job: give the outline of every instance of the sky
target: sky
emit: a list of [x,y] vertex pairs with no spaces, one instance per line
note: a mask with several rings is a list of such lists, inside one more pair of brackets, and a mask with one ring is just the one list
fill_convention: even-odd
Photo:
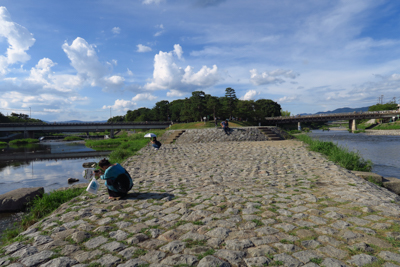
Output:
[[313,113],[345,107],[357,108],[376,104],[381,95],[384,103],[394,100],[400,102],[400,2],[381,0],[333,0],[329,1],[311,0],[139,0],[78,0],[62,1],[40,0],[0,0],[0,112],[6,115],[12,112],[26,114],[45,121],[60,121],[75,120],[90,121],[107,120],[110,116],[125,115],[127,111],[144,107],[153,108],[156,102],[164,100],[171,101],[191,96],[191,92],[200,90],[215,96],[224,96],[227,86],[235,89],[237,97],[243,100],[272,99],[292,114]]

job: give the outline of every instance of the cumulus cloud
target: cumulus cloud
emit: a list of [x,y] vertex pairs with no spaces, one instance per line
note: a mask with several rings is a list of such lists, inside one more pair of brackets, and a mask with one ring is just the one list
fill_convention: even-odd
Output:
[[121,30],[119,27],[114,27],[113,29],[112,27],[112,32],[115,34],[120,34]]
[[170,97],[181,97],[185,95],[186,94],[177,90],[172,90],[174,89],[170,90],[171,91],[167,92],[167,96]]
[[[86,40],[82,38],[78,37],[73,41],[71,45],[68,45],[68,43],[64,43],[62,47],[64,51],[67,55],[71,62],[71,66],[74,67],[77,72],[77,76],[82,83],[86,82],[93,86],[98,86],[106,90],[117,90],[121,89],[124,85],[125,80],[122,76],[118,75],[109,76],[109,71],[106,66],[101,63],[98,59],[97,54],[95,50],[95,46],[88,44]],[[116,65],[118,61],[114,60],[111,62]]]
[[245,95],[241,98],[239,99],[244,100],[254,100],[255,96],[260,94],[260,93],[254,90],[250,90],[248,91],[247,91]]
[[145,100],[151,101],[157,99],[157,97],[149,93],[139,93],[141,94],[137,94],[134,98],[133,96],[132,101],[147,101]]
[[0,7],[0,36],[6,39],[9,45],[5,56],[0,55],[0,74],[4,75],[7,71],[8,66],[19,62],[23,63],[29,60],[30,56],[25,52],[33,45],[35,41],[32,34],[24,27],[12,21],[10,14],[6,8],[7,7]]
[[178,58],[181,59],[182,59],[182,56],[183,52],[182,48],[179,44],[175,44],[174,46],[174,50],[175,56],[176,54]]
[[174,60],[175,56],[179,59],[183,52],[179,45],[175,45],[173,51],[169,52],[165,52],[161,51],[155,55],[154,62],[153,80],[143,87],[148,90],[164,90],[168,89],[171,91],[166,95],[171,96],[178,96],[184,92],[188,92],[200,88],[209,87],[217,83],[220,79],[217,66],[215,65],[211,68],[204,66],[197,72],[194,72],[194,67],[188,66],[184,69],[176,64]]
[[137,52],[142,52],[140,53],[152,51],[151,47],[146,46],[141,44],[138,44],[137,47]]
[[111,108],[112,110],[119,111],[125,111],[134,109],[134,108],[136,105],[136,103],[132,101],[120,99],[117,99],[114,104],[115,105],[109,106],[104,105],[102,108],[103,109],[107,109]]
[[260,74],[256,69],[251,69],[253,70],[250,70],[251,75],[250,80],[254,85],[276,84],[284,83],[286,81],[282,78],[287,78],[294,79],[299,75],[291,70],[285,70],[279,69],[269,72],[264,72]]

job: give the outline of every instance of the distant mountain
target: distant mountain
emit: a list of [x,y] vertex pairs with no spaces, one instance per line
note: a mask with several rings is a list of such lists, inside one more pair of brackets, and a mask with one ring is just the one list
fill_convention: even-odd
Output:
[[[324,114],[341,113],[350,113],[356,111],[356,112],[363,111],[363,112],[368,111],[368,108],[370,107],[353,108],[343,107],[345,108],[339,108],[332,111],[320,112],[314,113],[317,114]],[[301,115],[314,115],[310,113],[301,113],[303,114],[298,114]]]

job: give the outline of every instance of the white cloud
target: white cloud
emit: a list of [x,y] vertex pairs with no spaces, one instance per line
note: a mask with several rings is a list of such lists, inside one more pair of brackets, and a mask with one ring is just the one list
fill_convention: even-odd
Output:
[[182,60],[182,56],[183,52],[182,48],[179,44],[175,44],[174,47],[174,52],[180,60],[181,58]]
[[170,90],[171,91],[167,92],[167,96],[170,97],[181,97],[185,95],[184,93],[177,90],[172,90],[174,89]]
[[155,37],[159,36],[164,32],[164,28],[163,24],[159,24],[161,25],[157,25],[156,28],[162,29],[154,34]]
[[151,101],[157,99],[157,97],[149,93],[139,93],[141,94],[137,94],[134,98],[133,96],[132,101],[147,101],[145,100]]
[[155,55],[154,62],[153,80],[143,87],[148,90],[165,90],[169,88],[170,92],[168,96],[178,96],[178,91],[182,92],[186,92],[200,88],[209,87],[217,83],[220,79],[217,66],[215,64],[212,69],[204,65],[196,74],[193,70],[193,67],[189,66],[183,69],[174,62],[174,55],[182,55],[181,47],[176,45],[173,51],[169,52],[163,52],[161,51]]
[[137,52],[143,52],[141,53],[146,52],[152,51],[151,47],[146,46],[141,44],[138,44],[137,47]]
[[141,3],[146,4],[159,4],[165,0],[143,0],[143,2]]
[[102,109],[110,109],[110,108],[115,111],[124,111],[126,112],[128,110],[134,109],[136,105],[136,103],[132,101],[120,99],[116,99],[114,105],[110,106],[103,105]]
[[7,49],[6,56],[0,55],[0,74],[4,75],[7,71],[8,66],[19,62],[23,63],[29,60],[30,56],[25,52],[33,45],[35,41],[32,34],[24,27],[12,21],[9,13],[6,7],[0,7],[0,37],[4,37],[7,41],[9,45]]
[[245,95],[241,98],[239,99],[244,100],[254,100],[255,96],[260,94],[260,93],[254,90],[250,90],[248,91],[247,91]]
[[281,103],[292,102],[299,99],[300,98],[296,95],[292,96],[285,96],[276,100],[276,102]]
[[114,27],[112,30],[113,33],[116,34],[120,34],[121,30],[119,27]]
[[128,68],[127,69],[127,75],[130,76],[134,76],[133,72]]
[[290,70],[283,70],[279,69],[269,72],[264,72],[260,74],[258,72],[256,69],[251,69],[253,70],[250,70],[251,75],[250,80],[254,85],[275,84],[278,84],[283,83],[286,81],[282,78],[287,78],[294,79],[299,75]]
[[82,79],[87,80],[91,83],[92,86],[100,85],[99,82],[107,73],[107,69],[99,62],[98,58],[93,46],[88,44],[83,38],[77,37],[69,46],[66,42],[62,46],[64,51],[67,55],[71,62],[71,65],[75,68],[79,75]]

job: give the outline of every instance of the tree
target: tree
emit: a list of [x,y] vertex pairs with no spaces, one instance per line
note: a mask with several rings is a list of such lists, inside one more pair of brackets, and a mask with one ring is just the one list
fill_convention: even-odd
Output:
[[218,117],[217,116],[218,111],[220,110],[222,105],[221,104],[218,97],[213,96],[209,95],[206,95],[206,106],[208,111],[207,114],[208,114],[212,113],[214,118]]
[[281,110],[281,116],[289,117],[291,113],[292,112],[286,111],[285,111]]
[[185,100],[181,99],[177,99],[179,100],[175,100],[171,102],[170,101],[169,107],[171,115],[171,121],[175,121],[178,122],[182,121],[180,117],[181,116],[180,114],[184,104]]
[[10,122],[9,118],[6,116],[4,116],[0,111],[0,123],[6,123]]
[[236,104],[238,100],[238,99],[236,96],[235,90],[232,88],[228,87],[225,91],[225,106],[228,112],[230,119],[232,119],[234,110],[235,110]]
[[154,119],[157,121],[167,121],[169,117],[170,113],[169,106],[169,101],[165,100],[164,100],[156,103],[154,108],[153,109]]
[[255,117],[255,104],[253,100],[242,100],[237,102],[237,116],[241,118],[247,120],[245,121],[251,120],[249,121],[254,121]]
[[375,111],[392,110],[397,110],[398,108],[398,104],[394,102],[389,102],[385,104],[377,104],[369,107],[368,110],[369,111]]
[[185,98],[180,114],[180,117],[181,121],[191,122],[192,121],[191,106],[191,99]]
[[108,119],[107,122],[121,122],[125,121],[125,116],[115,116],[113,117]]
[[192,95],[190,98],[191,103],[191,107],[192,119],[195,121],[199,120],[202,121],[205,114],[205,93],[202,91],[194,91],[193,93],[192,91]]
[[255,102],[256,110],[256,114],[257,120],[261,121],[265,120],[265,117],[269,117],[280,116],[281,106],[277,103],[271,100],[267,99],[260,99]]

